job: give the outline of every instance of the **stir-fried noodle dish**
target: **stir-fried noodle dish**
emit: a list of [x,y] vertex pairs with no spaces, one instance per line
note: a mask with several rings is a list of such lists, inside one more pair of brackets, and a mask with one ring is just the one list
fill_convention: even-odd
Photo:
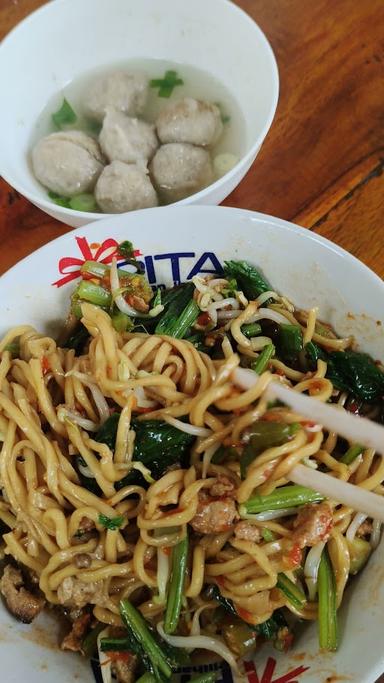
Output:
[[[48,338],[25,324],[9,331],[0,344],[0,427],[2,446],[0,461],[0,516],[3,535],[1,593],[11,614],[28,624],[46,607],[65,616],[68,631],[60,647],[99,660],[104,681],[165,681],[204,649],[241,672],[241,658],[271,640],[280,651],[290,648],[298,622],[317,619],[320,649],[336,650],[340,637],[336,616],[350,577],[361,570],[380,538],[380,521],[293,480],[290,473],[300,462],[308,473],[323,472],[368,491],[383,494],[384,461],[373,449],[347,440],[267,395],[271,381],[344,410],[381,422],[383,415],[384,376],[381,365],[353,348],[354,338],[338,338],[330,325],[317,319],[317,309],[300,310],[281,293],[275,292],[254,267],[242,261],[227,261],[221,274],[199,277],[172,289],[153,292],[126,242],[119,247],[130,263],[129,270],[87,261],[81,269],[82,278],[73,295],[63,338]],[[255,380],[249,388],[242,388],[232,380],[237,367],[248,368]],[[211,682],[211,674],[199,678]]]

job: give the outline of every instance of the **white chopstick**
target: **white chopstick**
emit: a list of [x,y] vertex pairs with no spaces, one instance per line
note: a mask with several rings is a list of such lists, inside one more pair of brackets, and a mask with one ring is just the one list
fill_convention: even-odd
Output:
[[358,486],[341,480],[298,463],[289,473],[289,479],[295,483],[315,490],[332,500],[339,502],[355,510],[363,512],[370,517],[384,522],[384,500],[382,496],[365,490]]
[[[268,398],[277,398],[305,417],[320,423],[327,429],[334,432],[355,443],[360,443],[367,447],[372,447],[382,455],[384,452],[384,427],[365,418],[358,417],[293,390],[276,381],[272,381],[268,386],[265,392]],[[369,516],[384,522],[384,498],[374,493],[367,491],[360,487],[337,479],[329,475],[299,464],[292,468],[289,474],[289,479],[295,483],[306,486],[318,491],[327,497],[354,509],[365,513]],[[245,390],[252,388],[260,377],[252,371],[244,368],[236,368],[231,377],[234,384]]]
[[[341,436],[355,443],[360,443],[366,447],[372,447],[382,455],[384,451],[384,427],[366,418],[357,416],[293,390],[276,381],[271,381],[266,390],[266,396],[271,399],[277,398],[305,417],[320,423],[328,430],[337,432]],[[259,376],[252,371],[244,368],[237,368],[232,374],[232,381],[238,386],[244,389],[250,389],[258,380]]]

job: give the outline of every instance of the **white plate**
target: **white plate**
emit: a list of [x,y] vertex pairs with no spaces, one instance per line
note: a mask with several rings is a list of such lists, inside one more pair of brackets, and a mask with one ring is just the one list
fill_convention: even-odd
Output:
[[[76,281],[76,272],[71,281],[62,284],[81,263],[89,249],[101,259],[110,252],[110,240],[121,241],[129,238],[140,251],[152,284],[171,284],[188,278],[197,272],[210,272],[226,259],[246,259],[260,267],[275,289],[285,294],[301,307],[320,306],[321,317],[332,323],[339,334],[354,334],[361,348],[384,361],[383,309],[384,283],[358,260],[328,241],[306,230],[279,219],[242,210],[217,207],[178,207],[147,210],[104,220],[69,233],[46,245],[6,273],[0,280],[0,332],[4,333],[12,325],[31,322],[40,330],[53,331],[66,314],[70,294]],[[306,626],[289,655],[264,647],[257,653],[254,663],[248,663],[250,683],[333,683],[332,675],[353,683],[373,683],[384,670],[382,642],[384,603],[384,546],[382,542],[364,570],[347,590],[340,613],[342,637],[340,649],[336,654],[319,653],[316,625]],[[11,683],[27,680],[31,683],[69,683],[77,679],[89,683],[93,680],[89,666],[80,658],[55,650],[54,625],[44,626],[46,618],[40,616],[32,626],[21,626],[4,611],[0,611],[0,641],[2,645],[2,680]],[[230,674],[224,669],[223,679],[230,682]]]

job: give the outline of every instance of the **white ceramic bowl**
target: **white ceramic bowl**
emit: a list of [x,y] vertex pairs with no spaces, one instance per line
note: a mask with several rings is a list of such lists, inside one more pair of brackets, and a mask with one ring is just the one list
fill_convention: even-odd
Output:
[[[0,280],[0,334],[4,333],[10,326],[22,323],[33,323],[38,329],[54,334],[66,313],[70,294],[76,281],[76,271],[69,282],[70,271],[79,267],[79,263],[62,262],[63,257],[81,260],[85,239],[101,260],[105,254],[105,240],[111,238],[118,242],[129,238],[140,251],[151,282],[171,284],[189,278],[196,272],[209,272],[226,259],[246,259],[260,267],[273,286],[303,308],[319,305],[321,318],[331,322],[340,335],[354,334],[360,347],[384,361],[383,308],[384,284],[373,272],[349,254],[330,242],[304,229],[279,219],[242,210],[217,207],[178,207],[146,210],[108,219],[69,233],[46,245],[6,273]],[[265,683],[321,683],[340,680],[356,683],[373,683],[384,670],[382,639],[384,604],[384,545],[383,541],[371,558],[367,566],[347,590],[339,613],[342,635],[340,650],[334,654],[319,653],[316,624],[306,626],[289,655],[263,647],[248,665],[250,683],[261,680]],[[76,679],[88,683],[94,680],[88,663],[77,656],[58,651],[55,620],[41,615],[32,626],[21,626],[0,608],[0,628],[2,680],[11,683],[27,680],[31,683],[68,683]],[[232,683],[229,671],[223,673],[224,683]]]
[[17,26],[0,45],[0,90],[4,95],[4,105],[0,109],[0,174],[23,195],[48,214],[74,227],[102,218],[107,214],[80,212],[59,207],[47,199],[47,192],[33,176],[28,160],[33,130],[39,115],[52,96],[74,79],[91,70],[134,58],[154,58],[189,64],[203,69],[226,85],[242,112],[245,124],[245,153],[233,169],[209,187],[177,203],[218,204],[236,187],[251,166],[271,125],[277,105],[279,85],[276,62],[268,41],[252,19],[229,0],[194,0],[190,2],[175,0],[55,0],[45,5]]

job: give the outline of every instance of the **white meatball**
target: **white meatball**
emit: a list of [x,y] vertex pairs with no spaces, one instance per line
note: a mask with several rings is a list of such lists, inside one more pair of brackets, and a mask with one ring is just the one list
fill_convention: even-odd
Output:
[[128,163],[137,163],[140,165],[146,166],[148,162],[153,156],[158,146],[158,142],[154,126],[136,118],[131,118],[121,113],[109,108],[103,122],[103,126],[99,137],[100,145],[104,153],[110,161],[119,160]]
[[214,144],[221,135],[223,128],[220,111],[216,105],[211,103],[194,99],[195,98],[186,97],[178,101],[172,103],[162,110],[158,116],[156,123],[157,130],[159,138],[163,143],[174,142],[184,142],[204,146],[208,146]]
[[106,213],[122,213],[138,209],[146,208],[157,206],[158,202],[157,196],[146,170],[135,165],[131,164],[129,165],[117,160],[105,167],[97,182],[95,190],[95,197],[98,204],[102,211]]
[[129,72],[117,71],[96,79],[91,85],[85,95],[84,102],[85,114],[101,123],[109,107],[128,115],[135,116],[142,112],[146,103],[149,91],[149,85],[147,76],[139,72]]
[[45,187],[52,191],[67,197],[92,190],[103,168],[103,156],[96,140],[80,131],[65,131],[51,134],[43,138],[37,143],[32,152],[32,165],[35,176]]
[[185,143],[168,143],[159,148],[150,164],[150,168],[155,185],[166,202],[174,202],[193,194],[209,184],[213,181],[213,173],[210,155],[205,149]]

